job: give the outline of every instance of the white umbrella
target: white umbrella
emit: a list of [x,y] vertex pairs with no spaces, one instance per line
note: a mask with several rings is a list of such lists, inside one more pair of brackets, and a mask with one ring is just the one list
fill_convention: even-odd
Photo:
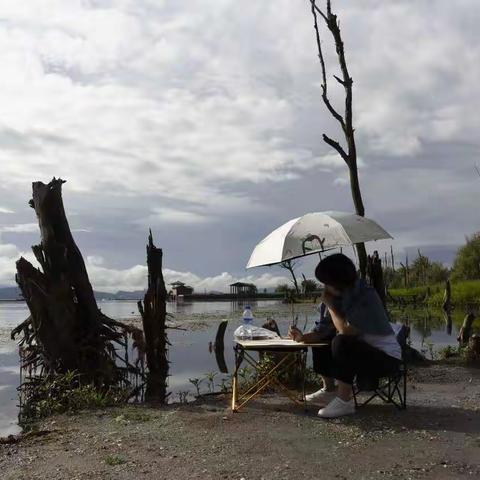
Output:
[[289,221],[272,232],[257,245],[251,255],[247,268],[277,264],[284,261],[336,248],[374,240],[392,238],[390,234],[372,220],[350,213],[331,211],[310,213]]

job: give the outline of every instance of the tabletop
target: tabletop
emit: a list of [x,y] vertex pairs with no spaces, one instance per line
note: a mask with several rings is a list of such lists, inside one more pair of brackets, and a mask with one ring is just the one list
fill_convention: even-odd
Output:
[[303,350],[310,347],[323,346],[328,345],[328,342],[308,343],[297,342],[289,338],[278,338],[276,339],[250,340],[239,340],[235,339],[234,341],[244,349],[246,350],[269,349],[276,350],[274,349],[291,350]]

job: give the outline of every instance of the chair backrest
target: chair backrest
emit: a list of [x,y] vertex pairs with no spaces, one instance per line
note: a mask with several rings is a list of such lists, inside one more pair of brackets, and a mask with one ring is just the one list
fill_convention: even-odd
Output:
[[410,335],[410,327],[404,324],[402,324],[395,332],[396,338],[402,349],[403,350],[405,350],[407,346],[407,342]]

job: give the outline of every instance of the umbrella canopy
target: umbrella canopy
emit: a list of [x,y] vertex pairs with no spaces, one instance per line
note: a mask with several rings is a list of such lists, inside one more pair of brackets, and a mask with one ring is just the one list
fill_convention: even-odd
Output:
[[309,213],[289,221],[272,232],[257,245],[251,255],[247,268],[272,265],[288,260],[324,251],[343,246],[347,246],[368,241],[392,238],[390,234],[372,220],[351,213],[329,211]]

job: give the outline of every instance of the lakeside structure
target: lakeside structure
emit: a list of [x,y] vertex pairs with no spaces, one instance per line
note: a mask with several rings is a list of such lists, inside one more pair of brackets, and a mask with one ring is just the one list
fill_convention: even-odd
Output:
[[177,281],[170,284],[172,288],[171,289],[171,294],[173,299],[175,299],[181,296],[189,295],[193,294],[194,290],[194,288],[180,281]]
[[235,295],[238,297],[242,297],[255,296],[257,293],[257,286],[251,283],[236,282],[230,285],[230,294]]

